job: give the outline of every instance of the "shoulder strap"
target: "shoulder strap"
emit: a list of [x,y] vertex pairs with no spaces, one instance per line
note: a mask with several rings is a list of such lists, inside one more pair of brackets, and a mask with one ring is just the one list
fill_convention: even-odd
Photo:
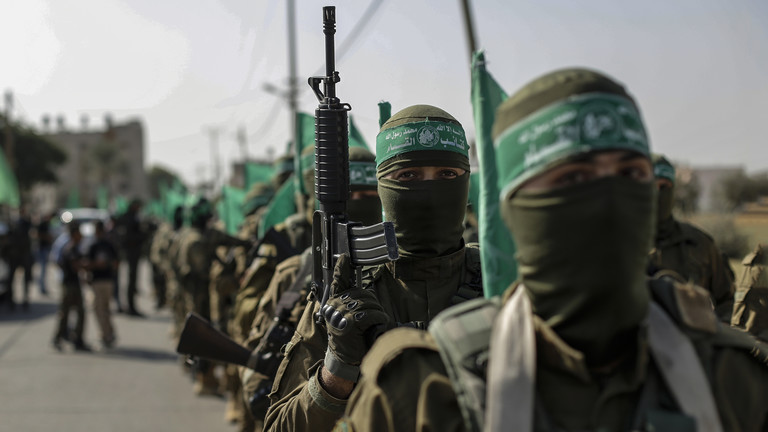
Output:
[[698,430],[704,432],[723,432],[714,398],[708,380],[695,349],[691,342],[664,311],[660,306],[652,302],[650,306],[648,324],[650,350],[656,364],[682,412],[696,419]]
[[501,432],[509,430],[522,431],[533,431],[536,369],[536,343],[531,302],[522,286],[518,285],[516,290],[503,306],[491,333],[490,346],[489,367],[487,379],[488,386],[486,394],[488,405],[485,415],[485,432]]
[[676,322],[691,330],[700,331],[707,333],[716,333],[719,326],[718,319],[714,312],[711,297],[707,291],[691,283],[683,283],[674,272],[661,271],[649,280],[649,287],[651,291],[653,300]]
[[457,396],[467,431],[482,431],[485,406],[486,372],[488,357],[488,350],[493,323],[499,309],[500,300],[480,298],[456,305],[438,314],[429,326],[429,331],[439,348],[440,355]]

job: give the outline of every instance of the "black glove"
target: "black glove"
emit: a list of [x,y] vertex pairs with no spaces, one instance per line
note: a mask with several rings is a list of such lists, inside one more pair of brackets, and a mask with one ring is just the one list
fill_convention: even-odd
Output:
[[321,311],[326,321],[328,334],[328,346],[325,358],[325,368],[334,375],[352,381],[357,381],[359,374],[359,366],[373,339],[372,333],[385,326],[390,319],[381,306],[374,292],[360,287],[353,288],[352,280],[354,273],[348,254],[340,256],[334,270],[334,278],[331,288],[331,297]]

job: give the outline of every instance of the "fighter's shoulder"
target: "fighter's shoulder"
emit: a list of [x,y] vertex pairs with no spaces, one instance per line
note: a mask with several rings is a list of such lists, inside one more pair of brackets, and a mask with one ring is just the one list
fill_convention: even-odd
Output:
[[684,236],[698,244],[715,246],[714,238],[708,233],[702,229],[692,224],[685,222],[679,222],[682,231]]
[[380,336],[365,356],[361,365],[361,375],[367,378],[376,380],[386,368],[400,358],[407,356],[414,358],[433,356],[439,356],[439,350],[438,346],[429,332],[415,328],[401,327],[390,330]]
[[760,341],[747,332],[720,323],[714,312],[709,295],[705,290],[691,283],[683,282],[673,272],[660,272],[649,280],[649,286],[654,300],[692,340],[708,344],[715,349],[733,349],[747,352],[758,361],[768,367],[768,344]]

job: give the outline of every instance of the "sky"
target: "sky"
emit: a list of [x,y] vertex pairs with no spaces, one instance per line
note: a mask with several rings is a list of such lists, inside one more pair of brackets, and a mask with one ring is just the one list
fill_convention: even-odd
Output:
[[[43,115],[64,116],[69,129],[79,129],[82,115],[88,116],[90,128],[103,127],[106,113],[117,123],[138,120],[144,125],[147,166],[160,165],[179,173],[190,184],[210,179],[217,159],[226,177],[231,163],[244,155],[236,140],[237,129],[245,127],[249,157],[267,158],[283,155],[289,136],[289,110],[285,95],[289,77],[286,0],[7,0],[6,19],[0,28],[1,54],[0,90],[14,93],[14,116],[39,127]],[[763,0],[691,0],[634,2],[609,0],[470,0],[477,45],[486,52],[487,68],[510,94],[541,74],[565,67],[581,66],[599,70],[622,82],[639,102],[653,148],[679,162],[695,165],[743,165],[750,173],[768,169],[768,147],[762,127],[768,118],[768,3]],[[313,112],[318,103],[305,80],[324,71],[323,5],[337,5],[337,68],[341,77],[336,94],[352,106],[351,115],[373,149],[378,128],[378,101],[390,101],[393,113],[417,102],[438,106],[453,114],[464,126],[470,141],[474,134],[470,96],[469,51],[460,0],[374,1],[298,0],[296,5],[297,65],[300,111]]]

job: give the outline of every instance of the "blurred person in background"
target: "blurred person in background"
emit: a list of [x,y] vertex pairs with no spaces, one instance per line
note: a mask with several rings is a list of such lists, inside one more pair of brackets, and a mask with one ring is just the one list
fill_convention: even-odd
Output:
[[657,191],[657,221],[655,245],[650,254],[651,267],[656,270],[671,270],[683,278],[703,288],[709,293],[714,310],[720,320],[730,324],[734,303],[734,276],[729,264],[711,236],[707,233],[689,223],[679,221],[673,214],[675,182],[675,168],[666,157],[660,154],[652,154],[652,160]]
[[[19,209],[19,216],[14,222],[11,228],[10,237],[12,252],[10,255],[10,288],[12,293],[17,269],[23,268],[23,294],[22,307],[26,310],[29,306],[29,285],[32,279],[32,267],[33,261],[32,252],[31,235],[32,223],[25,206]],[[10,302],[11,308],[15,305],[13,295],[11,294]]]
[[46,296],[48,295],[46,284],[47,270],[47,266],[53,242],[53,237],[51,231],[51,221],[55,216],[54,212],[43,215],[35,227],[35,235],[37,243],[36,258],[40,268],[38,285],[40,294]]
[[115,246],[106,235],[105,226],[101,220],[95,223],[95,232],[96,240],[89,248],[87,255],[88,261],[89,279],[93,292],[93,310],[100,328],[102,345],[106,348],[111,348],[114,344],[116,338],[110,310],[110,298],[113,291],[115,276],[119,266],[119,257]]
[[[85,260],[80,249],[82,238],[79,223],[73,222],[68,225],[69,240],[60,253],[57,263],[60,267],[62,272],[61,298],[59,306],[57,329],[52,344],[57,351],[62,351],[62,341],[70,341],[73,345],[74,349],[78,351],[88,351],[92,350],[85,343],[83,338],[85,323],[85,313],[79,272],[84,269]],[[69,328],[69,316],[72,309],[76,310],[76,325],[71,335]]]
[[142,208],[142,201],[135,199],[131,201],[127,210],[117,221],[117,232],[119,239],[119,246],[128,266],[128,280],[126,296],[127,304],[127,308],[126,313],[133,316],[142,317],[143,315],[136,307],[136,296],[138,292],[137,282],[138,276],[138,266],[146,236],[146,232],[139,215]]

